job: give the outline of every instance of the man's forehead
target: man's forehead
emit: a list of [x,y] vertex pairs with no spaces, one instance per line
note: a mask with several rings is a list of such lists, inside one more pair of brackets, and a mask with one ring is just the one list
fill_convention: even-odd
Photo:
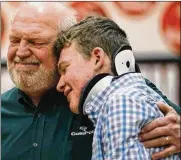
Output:
[[29,37],[31,37],[33,36],[35,38],[39,38],[43,37],[41,38],[55,37],[57,34],[57,30],[54,30],[50,28],[48,28],[44,25],[40,23],[33,23],[19,22],[15,22],[14,24],[13,22],[10,32],[10,36],[23,36],[21,35]]
[[68,47],[65,47],[61,50],[59,59],[58,64],[59,65],[64,64],[68,62],[73,58],[70,57],[72,57],[68,49]]
[[62,66],[61,65],[66,63],[67,61],[68,63],[68,59],[66,55],[63,55],[63,53],[61,53],[59,58],[58,65],[58,66]]
[[71,43],[71,44],[67,46],[65,45],[63,49],[61,50],[58,64],[60,64],[62,62],[72,62],[75,58],[77,54],[76,55],[77,51],[77,50],[75,46],[76,45],[74,41],[72,42]]
[[30,22],[26,21],[28,22],[24,21],[15,21],[17,22],[13,23],[11,29],[14,30],[18,30],[20,28],[21,29],[25,28],[26,29],[30,29],[36,31],[34,32],[38,32],[38,31],[43,29],[46,30],[47,29],[45,25],[44,24],[39,22],[40,23],[36,22]]
[[32,16],[26,15],[17,15],[14,19],[12,23],[12,25],[20,26],[29,27],[27,26],[36,27],[48,29],[57,30],[58,28],[59,22],[58,18],[51,18],[54,16],[48,15],[50,16],[40,15],[42,16],[38,15],[34,14],[36,15],[30,15]]

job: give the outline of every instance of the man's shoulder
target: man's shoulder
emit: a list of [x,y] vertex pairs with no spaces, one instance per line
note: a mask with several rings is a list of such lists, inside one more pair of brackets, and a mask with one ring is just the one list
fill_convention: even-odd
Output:
[[18,91],[19,90],[15,87],[11,89],[1,95],[1,104],[2,108],[4,106],[6,106],[6,104],[10,104],[15,102],[16,100],[17,102]]
[[1,99],[4,100],[12,98],[14,98],[14,95],[15,97],[18,93],[18,88],[15,87],[7,91],[1,95]]
[[[145,99],[145,97],[148,97],[148,93],[147,93],[150,88],[145,84],[145,85],[140,85],[140,84],[137,86],[138,85],[134,85],[122,88],[123,87],[119,87],[107,97],[107,102],[111,102],[111,103],[113,102],[122,103],[126,101],[134,101],[138,103],[139,102],[143,102],[141,101]],[[155,96],[153,93],[152,96]]]
[[124,87],[126,88],[119,87],[113,91],[109,96],[110,99],[114,99],[124,97],[132,97],[133,95],[133,93],[138,92],[139,94],[140,89],[139,89],[135,87],[131,87],[131,90],[130,87]]

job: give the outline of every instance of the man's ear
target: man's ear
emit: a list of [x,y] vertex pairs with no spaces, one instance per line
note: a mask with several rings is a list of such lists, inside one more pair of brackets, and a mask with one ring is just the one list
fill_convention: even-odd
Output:
[[99,47],[95,47],[91,53],[94,65],[95,70],[98,70],[102,68],[105,62],[105,55],[106,57],[104,50],[103,49]]

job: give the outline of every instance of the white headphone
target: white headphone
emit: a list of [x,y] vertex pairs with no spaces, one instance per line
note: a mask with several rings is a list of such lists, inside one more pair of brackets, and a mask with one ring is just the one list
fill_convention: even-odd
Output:
[[131,46],[126,44],[123,44],[114,54],[113,52],[112,61],[112,69],[114,74],[117,75],[121,75],[125,73],[134,72],[136,71],[135,66],[135,60],[132,50]]

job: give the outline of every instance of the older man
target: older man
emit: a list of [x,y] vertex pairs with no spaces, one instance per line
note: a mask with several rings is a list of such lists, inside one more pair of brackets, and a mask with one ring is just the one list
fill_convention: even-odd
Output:
[[[11,31],[9,37],[10,43],[8,53],[8,69],[12,79],[16,86],[16,87],[2,95],[2,159],[29,159],[36,160],[40,159],[45,160],[53,160],[80,159],[84,160],[89,158],[91,155],[91,148],[93,128],[91,123],[87,121],[87,117],[77,116],[71,113],[63,94],[58,93],[55,88],[58,81],[59,75],[57,71],[57,59],[53,52],[53,45],[60,30],[66,29],[76,22],[76,15],[73,10],[64,6],[59,3],[29,3],[22,6],[16,14],[11,25]],[[81,131],[81,127],[86,129]],[[83,136],[78,135],[82,132]],[[88,133],[84,131],[90,131]]]
[[[32,2],[24,5],[19,9],[11,23],[10,44],[8,54],[8,70],[16,87],[2,95],[2,108],[1,112],[2,120],[2,159],[25,159],[60,160],[72,159],[79,160],[87,160],[91,158],[91,151],[93,128],[92,123],[88,120],[86,116],[79,116],[71,113],[68,108],[68,104],[63,94],[58,93],[55,88],[58,82],[59,76],[56,65],[57,65],[58,59],[53,53],[53,45],[59,31],[63,30],[68,28],[76,22],[76,16],[73,10],[64,6],[59,3],[41,2]],[[170,136],[176,138],[176,133]],[[173,123],[172,124],[177,125],[177,123]],[[164,136],[165,134],[160,135]]]

